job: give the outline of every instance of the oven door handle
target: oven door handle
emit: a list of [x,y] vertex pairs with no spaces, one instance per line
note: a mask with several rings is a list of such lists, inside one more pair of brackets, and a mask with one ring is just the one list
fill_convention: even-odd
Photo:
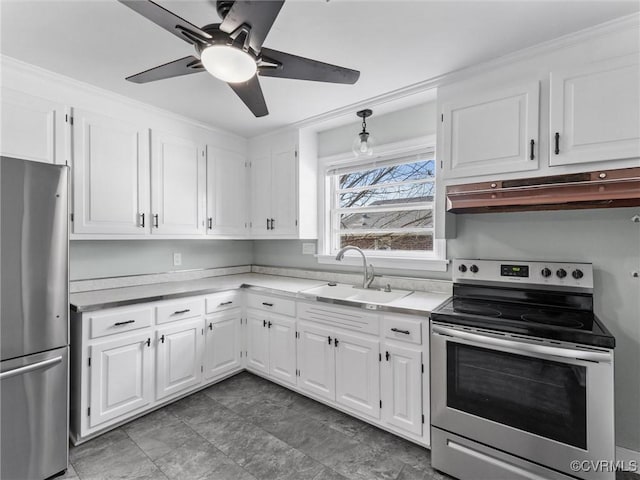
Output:
[[437,325],[432,325],[432,329],[433,333],[465,340],[478,344],[497,347],[504,347],[530,353],[558,357],[575,359],[594,362],[600,362],[611,363],[611,356],[609,353],[592,351],[587,351],[548,346],[491,337],[444,327]]

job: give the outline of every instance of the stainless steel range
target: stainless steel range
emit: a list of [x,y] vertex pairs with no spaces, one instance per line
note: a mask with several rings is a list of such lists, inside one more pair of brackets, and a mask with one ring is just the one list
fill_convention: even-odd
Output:
[[435,468],[461,479],[614,479],[613,464],[615,457],[613,367],[614,338],[593,313],[593,277],[591,264],[479,260],[460,260],[453,261],[454,296],[431,313],[432,464]]

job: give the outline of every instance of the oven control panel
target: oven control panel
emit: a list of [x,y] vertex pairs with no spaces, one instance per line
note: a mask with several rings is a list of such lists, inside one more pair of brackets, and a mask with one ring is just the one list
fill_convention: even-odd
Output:
[[565,286],[589,289],[593,289],[593,275],[592,264],[584,263],[549,262],[505,260],[453,259],[453,281],[457,283],[502,283],[509,284],[518,283],[538,286],[561,287]]

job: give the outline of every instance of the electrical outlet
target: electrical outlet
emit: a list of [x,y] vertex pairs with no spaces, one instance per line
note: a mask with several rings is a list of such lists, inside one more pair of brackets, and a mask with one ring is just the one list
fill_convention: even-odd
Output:
[[178,266],[182,265],[182,258],[181,253],[177,252],[174,252],[173,255],[173,264],[174,266]]
[[302,253],[308,255],[312,255],[316,253],[316,247],[314,243],[303,243],[302,246]]

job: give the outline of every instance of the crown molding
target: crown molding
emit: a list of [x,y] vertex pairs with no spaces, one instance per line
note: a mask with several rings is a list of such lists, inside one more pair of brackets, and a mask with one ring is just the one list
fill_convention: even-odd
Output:
[[324,123],[332,121],[341,116],[350,115],[363,108],[369,108],[400,101],[405,98],[420,94],[446,84],[459,81],[516,62],[530,59],[591,40],[618,33],[624,30],[638,30],[640,26],[640,11],[626,16],[621,17],[549,40],[517,51],[506,54],[484,62],[467,66],[390,92],[345,106],[292,124],[287,128],[313,128]]
[[[0,53],[0,71],[4,76],[4,71],[8,69],[37,78],[38,81],[51,82],[55,84],[59,84],[64,88],[70,88],[79,90],[90,95],[97,96],[120,103],[135,109],[141,109],[153,114],[201,128],[245,142],[248,139],[239,135],[176,113],[139,101],[131,98],[46,69]],[[0,86],[4,85],[0,76]]]

